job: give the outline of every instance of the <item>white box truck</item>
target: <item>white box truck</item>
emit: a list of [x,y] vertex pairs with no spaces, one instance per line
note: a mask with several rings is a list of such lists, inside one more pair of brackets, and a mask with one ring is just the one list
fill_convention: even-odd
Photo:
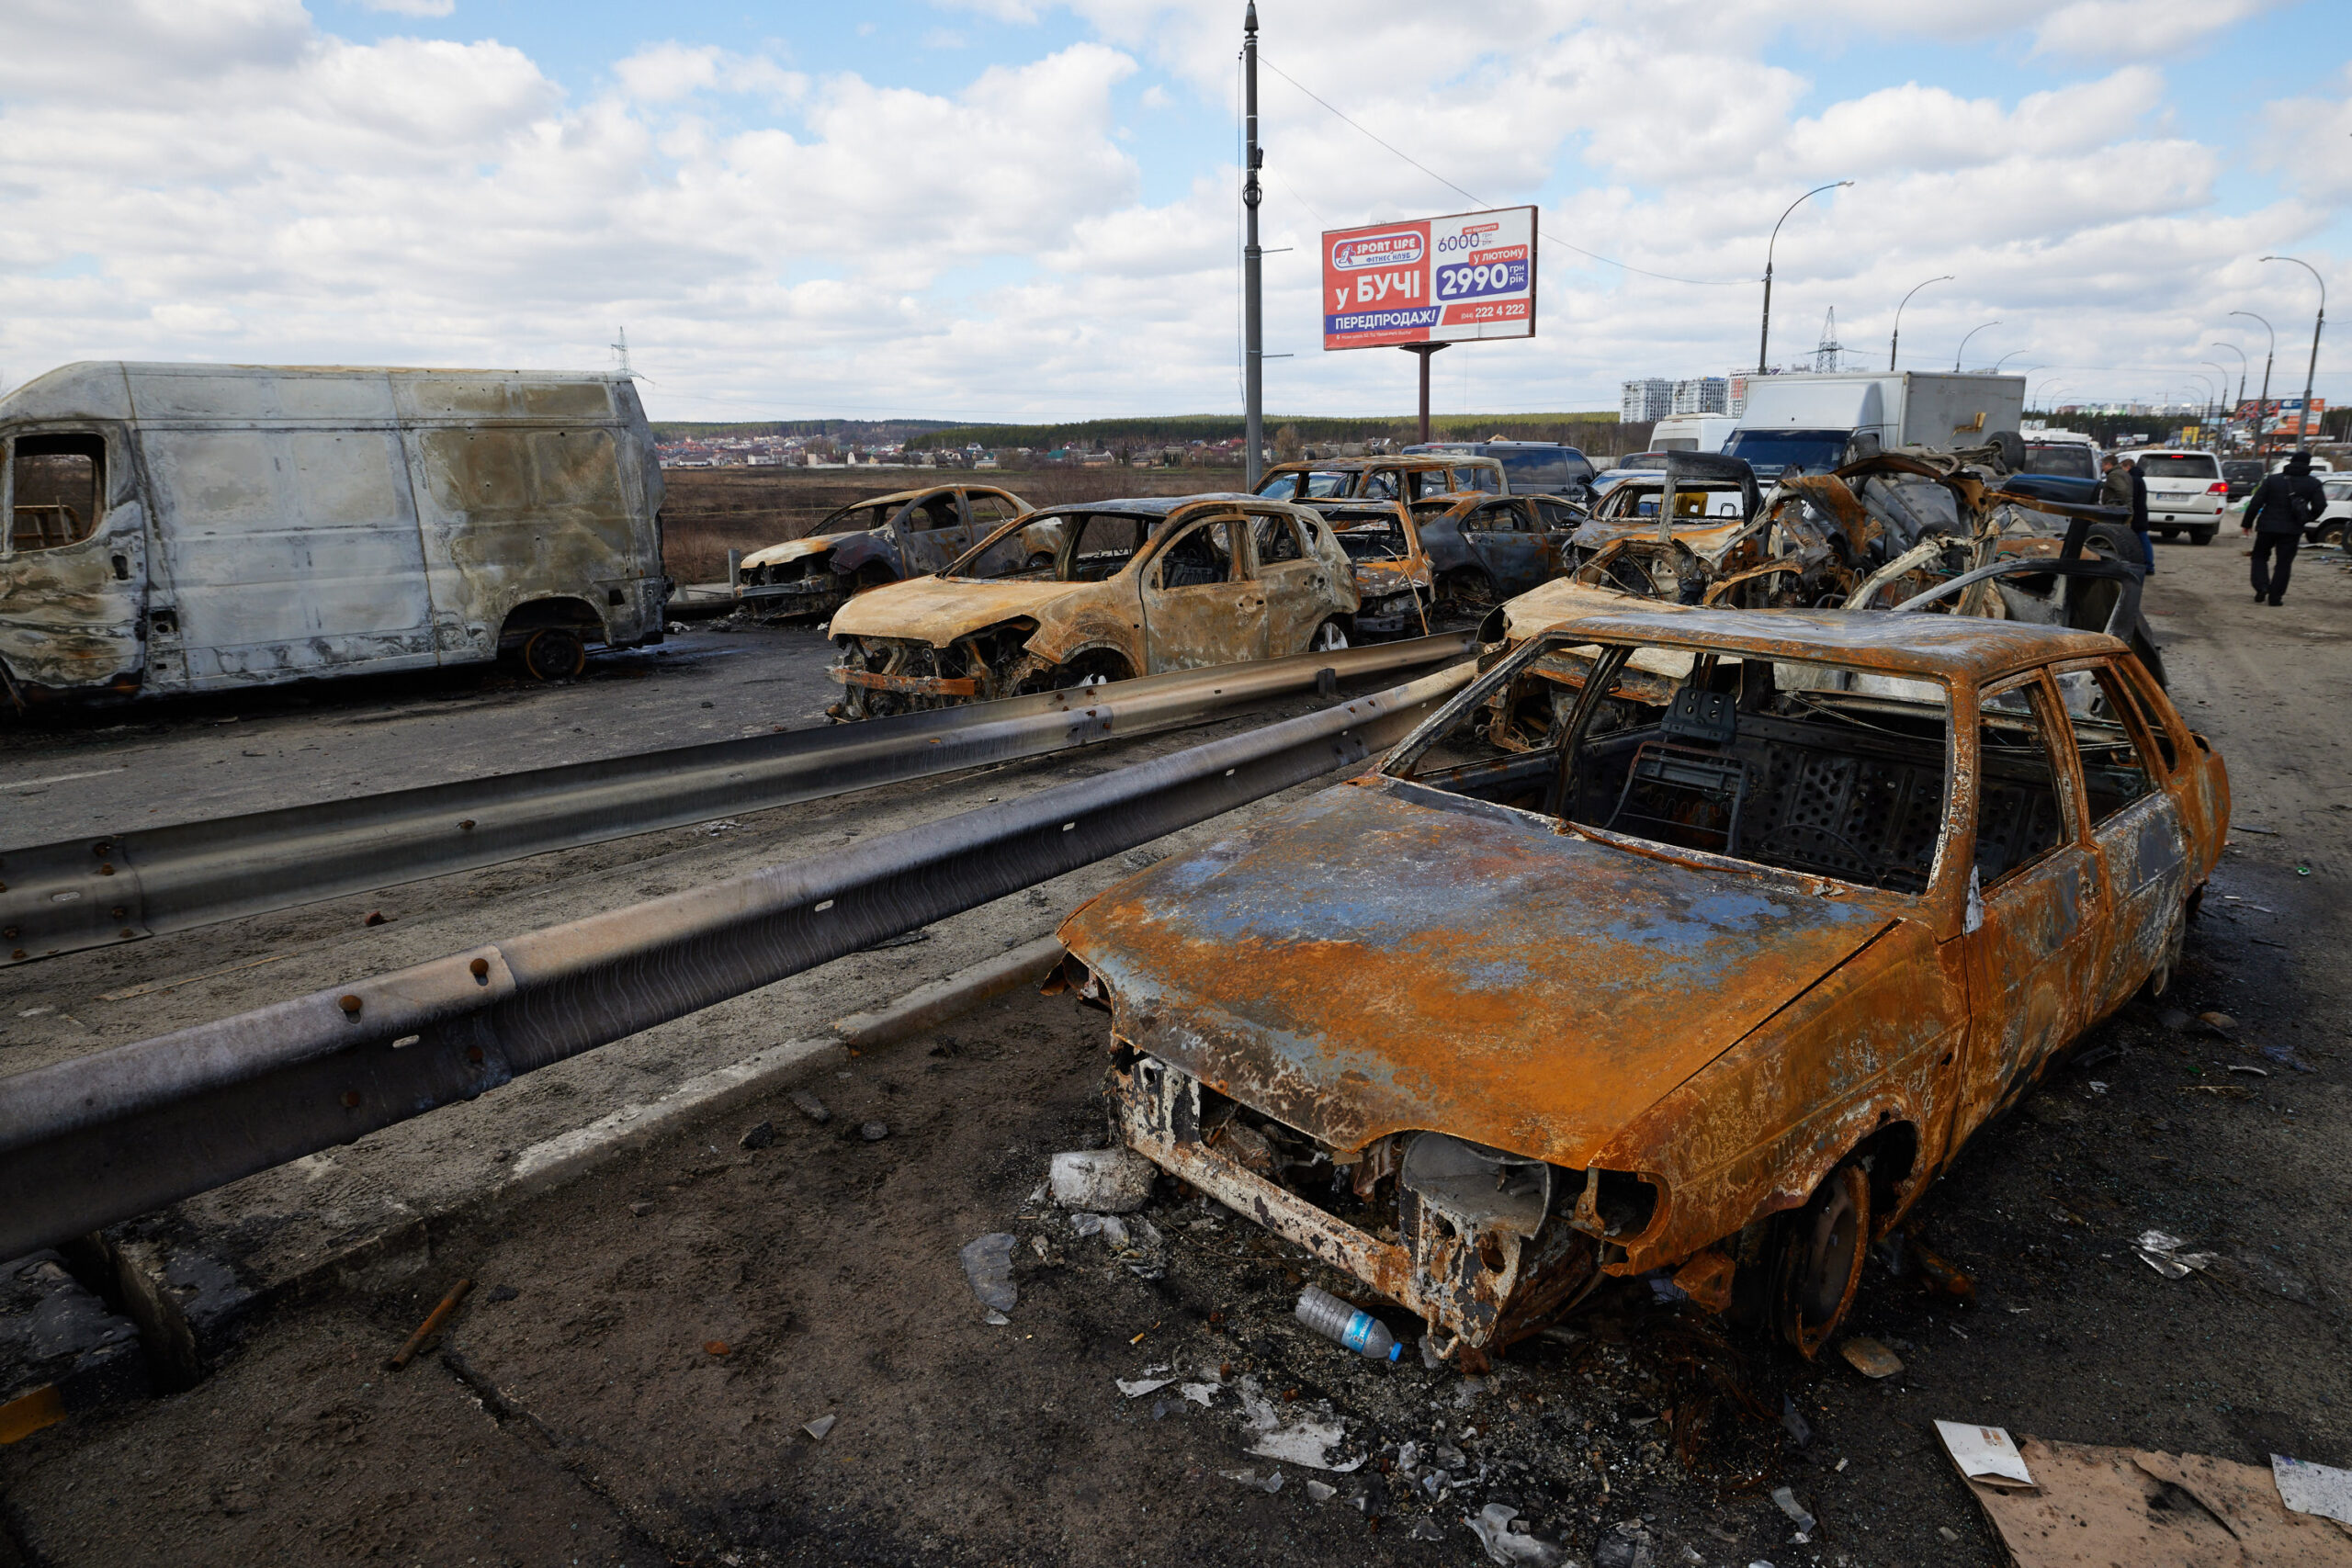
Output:
[[658,518],[662,489],[650,429],[631,382],[611,375],[483,370],[247,367],[118,363],[69,364],[0,396],[0,706],[54,697],[195,693],[358,672],[424,669],[515,654],[538,677],[576,673],[590,644],[624,647],[661,641],[666,596]]
[[1725,455],[1745,458],[1764,479],[1786,470],[1826,471],[1874,449],[1892,451],[1909,445],[1939,449],[1982,445],[1996,432],[2016,432],[2021,423],[2026,382],[2022,376],[1907,372],[1833,372],[1731,378],[1729,402],[1736,426],[1723,449]]

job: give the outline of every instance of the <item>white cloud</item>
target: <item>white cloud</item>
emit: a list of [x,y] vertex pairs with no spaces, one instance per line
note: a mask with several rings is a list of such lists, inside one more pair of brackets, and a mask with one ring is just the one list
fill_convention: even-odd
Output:
[[450,16],[456,10],[456,0],[359,0],[362,5],[373,11],[421,17],[441,17]]
[[[10,371],[106,355],[595,366],[625,322],[656,411],[678,418],[823,412],[978,416],[1233,407],[1235,175],[1185,166],[1151,198],[1118,112],[1170,106],[1188,87],[1216,107],[1231,88],[1235,19],[1229,5],[1076,0],[1093,40],[973,71],[958,88],[915,91],[883,71],[792,73],[763,53],[669,40],[613,61],[607,90],[575,98],[514,47],[409,38],[360,45],[321,29],[294,0],[18,0],[0,13],[0,342]],[[1789,13],[1758,0],[1498,0],[1477,30],[1404,0],[1287,0],[1267,58],[1477,197],[1502,204],[1570,185],[1545,210],[1544,336],[1443,356],[1440,398],[1496,409],[1606,401],[1622,375],[1720,371],[1753,354],[1764,236],[1794,193],[1838,177],[1858,181],[1791,218],[1776,251],[1775,357],[1808,347],[1833,304],[1846,343],[1883,344],[1894,301],[1920,278],[1955,273],[1905,312],[1906,364],[1930,364],[1982,321],[2004,321],[1970,348],[2058,365],[2194,364],[2230,305],[2307,317],[2307,279],[2250,258],[2311,242],[2352,197],[2344,159],[2297,157],[2280,171],[2298,197],[2248,211],[2230,183],[2246,154],[2181,136],[2168,112],[2180,91],[2149,64],[2109,65],[2022,98],[1876,79],[1853,85],[1763,63]],[[1396,412],[1411,391],[1404,355],[1315,352],[1317,229],[1468,204],[1270,73],[1263,86],[1268,201],[1268,311],[1276,407]],[[2352,73],[2324,97],[2275,107],[2267,144],[2339,147],[2352,126]],[[1947,14],[1818,0],[1807,24],[1839,29],[1952,27]],[[1986,0],[1973,24],[2028,37],[2042,16],[2025,0]],[[1738,284],[1688,288],[1579,260],[1569,243],[1656,272]],[[990,0],[956,8],[998,22],[1035,19],[1028,6]],[[139,93],[92,97],[91,81],[137,81]],[[1163,77],[1131,96],[1139,55]],[[2158,33],[2161,8],[2131,13],[2143,37]]]
[[2273,0],[2073,0],[2050,12],[2036,29],[2036,51],[2105,60],[2160,58],[2174,55],[2266,8]]

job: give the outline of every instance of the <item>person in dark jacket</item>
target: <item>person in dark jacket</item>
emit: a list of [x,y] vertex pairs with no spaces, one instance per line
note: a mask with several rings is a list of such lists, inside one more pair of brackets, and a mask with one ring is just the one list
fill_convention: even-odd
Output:
[[2326,497],[2322,484],[2312,477],[2309,454],[2299,450],[2290,458],[2282,470],[2265,479],[2248,502],[2242,519],[2241,531],[2254,534],[2250,581],[2257,603],[2280,605],[2305,527],[2326,509]]
[[2102,499],[2109,504],[2130,509],[2130,525],[2135,536],[2145,570],[2154,572],[2154,559],[2148,526],[2147,493],[2145,481],[2135,462],[2109,454],[2103,479]]

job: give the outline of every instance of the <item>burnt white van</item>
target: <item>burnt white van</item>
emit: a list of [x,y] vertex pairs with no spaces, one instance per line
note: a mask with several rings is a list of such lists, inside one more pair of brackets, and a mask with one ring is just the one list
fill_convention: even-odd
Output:
[[666,592],[658,517],[662,488],[650,430],[632,383],[617,376],[519,371],[110,363],[69,364],[0,396],[0,705],[81,696],[198,693],[351,673],[424,669],[514,656],[541,679],[578,672],[591,645],[621,648],[661,641]]

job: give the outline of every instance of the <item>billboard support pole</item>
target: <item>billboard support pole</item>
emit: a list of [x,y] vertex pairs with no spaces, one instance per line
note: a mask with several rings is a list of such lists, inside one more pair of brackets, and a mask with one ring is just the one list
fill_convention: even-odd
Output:
[[1261,253],[1259,228],[1260,184],[1258,171],[1263,161],[1258,140],[1257,23],[1254,0],[1250,0],[1245,12],[1243,53],[1245,83],[1246,167],[1243,192],[1247,225],[1244,255],[1245,370],[1245,489],[1254,493],[1261,479],[1263,445],[1262,374]]
[[1419,358],[1419,401],[1418,443],[1426,444],[1430,440],[1430,356],[1451,345],[1444,342],[1402,345],[1406,352],[1413,354]]

